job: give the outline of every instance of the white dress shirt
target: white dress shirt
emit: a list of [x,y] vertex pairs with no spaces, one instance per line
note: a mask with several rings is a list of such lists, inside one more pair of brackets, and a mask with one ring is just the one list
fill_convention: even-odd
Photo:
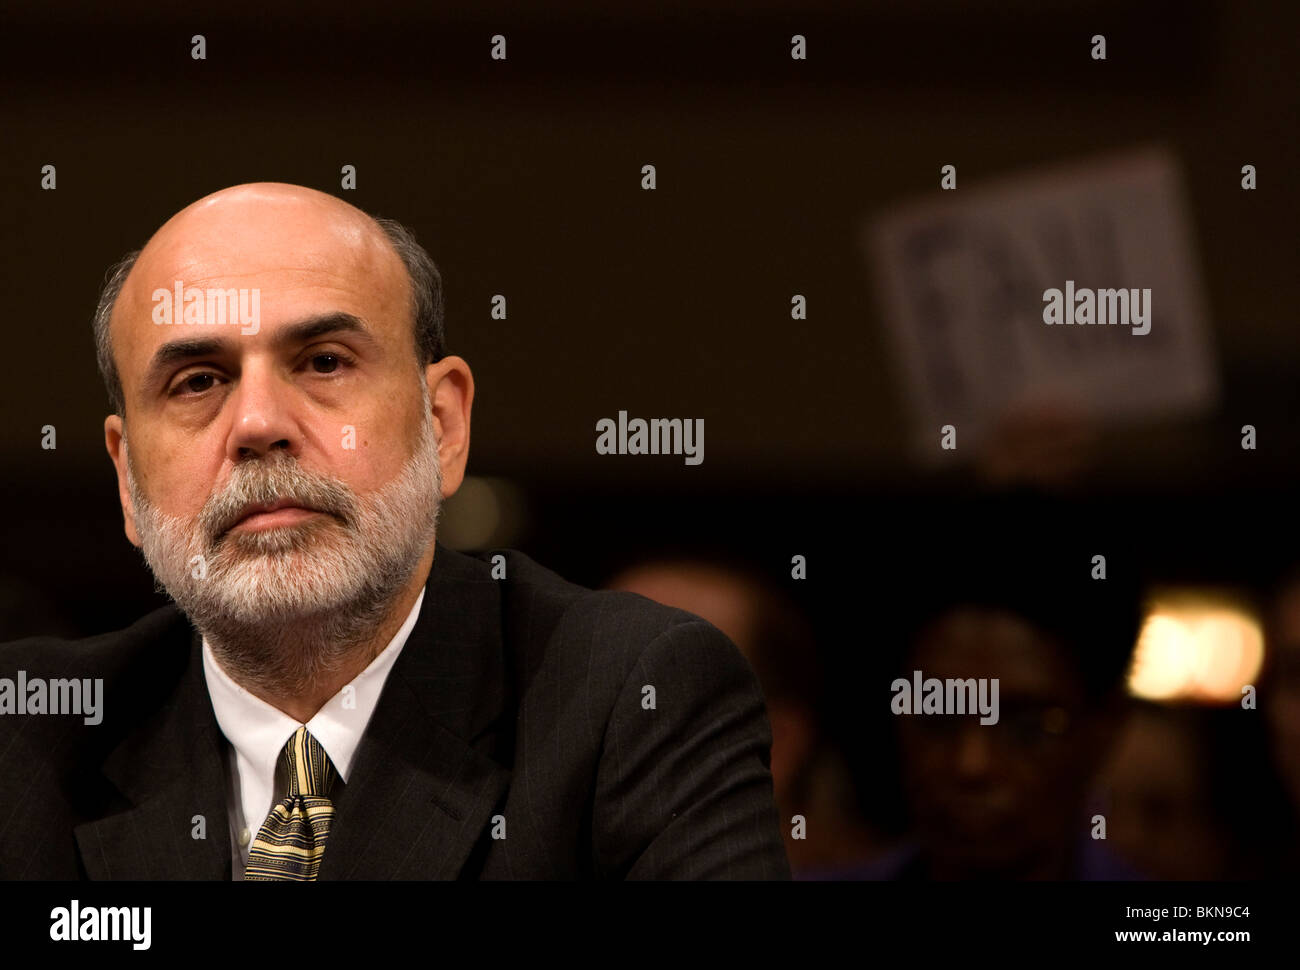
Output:
[[[287,780],[277,768],[282,749],[302,724],[238,685],[218,664],[205,637],[202,649],[205,679],[217,721],[227,741],[227,800],[234,880],[242,879],[252,841],[273,807],[287,792]],[[346,783],[358,745],[374,711],[385,681],[417,620],[424,596],[423,589],[399,631],[381,653],[350,683],[333,696],[305,725],[309,733],[321,744],[342,781]]]

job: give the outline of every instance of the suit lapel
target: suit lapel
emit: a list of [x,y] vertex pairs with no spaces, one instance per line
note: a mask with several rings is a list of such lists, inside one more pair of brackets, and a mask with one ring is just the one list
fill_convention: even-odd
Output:
[[[487,828],[511,777],[490,755],[497,741],[506,683],[499,588],[487,565],[438,544],[419,618],[391,671],[357,753],[349,780],[335,799],[336,813],[320,874],[320,879],[455,879]],[[163,705],[115,746],[103,763],[103,774],[130,804],[125,809],[74,829],[84,868],[91,879],[226,880],[232,878],[223,743],[202,673],[201,639],[186,622],[148,652],[159,659],[186,656],[182,628],[190,635],[188,657]],[[156,684],[158,669],[144,662],[139,678]],[[205,839],[193,838],[197,816],[204,817]]]
[[[190,635],[188,659],[168,700],[112,750],[103,763],[103,773],[132,807],[75,828],[84,868],[91,879],[220,880],[232,877],[221,737],[202,675],[201,639],[186,622],[180,625]],[[162,645],[158,655],[187,656],[183,636]],[[202,816],[202,838],[195,838],[201,822],[195,816]],[[142,672],[142,676],[159,675],[157,669]],[[124,697],[118,704],[132,703]]]
[[502,642],[499,588],[486,564],[438,545],[418,620],[393,667],[362,740],[349,779],[335,799],[335,816],[320,873],[320,879],[456,879],[475,845],[484,835],[510,779],[510,771],[489,757],[497,740],[505,690],[505,661]]

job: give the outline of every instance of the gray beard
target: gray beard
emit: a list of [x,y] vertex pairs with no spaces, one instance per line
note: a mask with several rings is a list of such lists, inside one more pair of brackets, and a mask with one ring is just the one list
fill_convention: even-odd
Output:
[[[165,515],[149,503],[133,474],[127,454],[128,483],[143,555],[159,589],[172,597],[206,639],[222,668],[238,683],[257,694],[299,696],[344,667],[374,635],[395,608],[395,600],[434,541],[441,504],[441,472],[428,406],[417,450],[390,484],[361,497],[342,482],[305,470],[283,451],[237,465],[225,487],[210,497],[194,521]],[[287,498],[328,513],[291,526],[241,534],[226,531],[244,506]]]

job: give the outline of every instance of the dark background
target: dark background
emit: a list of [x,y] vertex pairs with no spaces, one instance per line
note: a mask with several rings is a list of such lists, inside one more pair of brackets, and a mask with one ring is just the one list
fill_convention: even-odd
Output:
[[[512,479],[529,501],[519,527],[500,537],[590,584],[646,535],[741,547],[786,576],[791,552],[819,548],[806,590],[864,567],[862,551],[922,495],[968,497],[979,485],[969,476],[914,468],[906,446],[910,426],[858,236],[862,221],[894,200],[933,191],[941,159],[959,161],[962,183],[1153,140],[1173,148],[1184,166],[1224,390],[1223,409],[1207,420],[1109,430],[1079,490],[1145,522],[1160,516],[1244,540],[1269,535],[1288,517],[1297,468],[1296,184],[1296,20],[1264,5],[1231,3],[920,3],[906,5],[664,3],[564,1],[537,12],[532,4],[363,6],[318,3],[290,12],[237,3],[206,11],[71,3],[56,13],[20,5],[3,31],[3,252],[10,368],[0,386],[0,453],[8,512],[1,572],[24,578],[83,631],[128,623],[148,603],[150,580],[122,535],[112,469],[103,448],[104,393],[95,368],[89,321],[105,268],[190,200],[243,180],[284,180],[316,187],[412,225],[445,274],[450,350],[468,359],[478,378],[470,472]],[[705,418],[705,462],[595,454],[594,422],[623,408],[631,415]],[[1192,544],[1212,563],[1211,534],[1174,529],[1182,541],[1148,550],[1183,563]],[[1260,428],[1258,451],[1241,451],[1238,428],[1247,420]],[[488,36],[509,35],[509,60],[487,60]],[[809,296],[810,319],[789,320],[789,294]],[[1107,33],[1108,61],[1089,60],[1087,37]],[[809,61],[789,60],[790,33],[809,37]],[[1260,170],[1258,191],[1239,189],[1243,159]],[[491,294],[508,295],[509,320],[489,318]],[[339,191],[341,165],[358,166],[358,190]],[[40,190],[40,166],[58,165],[58,190]],[[189,37],[205,33],[209,59],[191,61]],[[657,165],[659,189],[641,191],[639,168]],[[57,427],[58,450],[39,448],[42,425]]]
[[[904,609],[919,584],[917,552],[958,541],[964,524],[997,513],[1016,531],[1016,497],[995,495],[967,467],[931,472],[913,464],[905,402],[858,237],[864,220],[896,201],[934,191],[940,163],[957,162],[963,184],[1153,142],[1174,150],[1183,166],[1223,392],[1222,408],[1201,419],[1105,429],[1092,464],[1072,484],[1071,522],[1091,526],[1095,546],[1122,537],[1152,580],[1224,582],[1260,590],[1293,558],[1298,456],[1296,16],[1285,7],[1227,2],[926,2],[854,5],[787,0],[746,4],[561,1],[540,13],[532,3],[359,5],[325,2],[274,12],[254,3],[156,10],[137,2],[11,8],[0,37],[5,374],[0,384],[0,468],[4,505],[2,640],[42,631],[81,635],[122,627],[164,600],[123,533],[113,471],[102,444],[106,397],[96,370],[90,320],[105,269],[185,204],[229,184],[265,180],[308,184],[410,225],[438,263],[446,283],[449,350],[468,359],[477,379],[470,472],[509,484],[515,513],[485,544],[518,547],[572,580],[596,586],[626,562],[662,549],[722,551],[768,573],[806,608],[840,695],[827,711],[848,741],[860,733],[854,675],[884,662],[875,610]],[[705,462],[596,455],[594,423],[619,412],[705,419]],[[508,35],[509,60],[488,60],[489,36]],[[808,295],[810,319],[790,320],[790,294]],[[789,59],[789,36],[808,36],[809,61]],[[1087,56],[1091,34],[1107,35],[1108,61]],[[341,165],[358,167],[357,191],[339,191]],[[508,295],[509,320],[488,316],[493,293]],[[1241,424],[1259,428],[1258,451],[1240,449]],[[1257,166],[1259,190],[1241,191],[1240,166]],[[57,165],[58,190],[40,190],[40,167]],[[640,190],[640,167],[657,165],[658,190]],[[191,61],[189,37],[206,35],[208,60]],[[793,554],[808,556],[807,581],[789,579]],[[57,450],[39,447],[45,424],[57,427]]]

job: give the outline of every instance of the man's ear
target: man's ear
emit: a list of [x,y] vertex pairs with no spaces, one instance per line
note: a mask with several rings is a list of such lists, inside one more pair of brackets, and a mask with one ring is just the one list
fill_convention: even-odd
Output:
[[461,357],[449,356],[425,367],[425,375],[428,387],[434,432],[437,439],[444,498],[453,495],[463,482],[469,453],[471,412],[474,393],[474,380],[468,364]]
[[115,466],[119,488],[119,497],[124,516],[124,531],[129,541],[138,548],[142,545],[136,526],[134,510],[127,481],[126,441],[124,436],[122,418],[113,413],[106,418],[104,427],[106,448]]

